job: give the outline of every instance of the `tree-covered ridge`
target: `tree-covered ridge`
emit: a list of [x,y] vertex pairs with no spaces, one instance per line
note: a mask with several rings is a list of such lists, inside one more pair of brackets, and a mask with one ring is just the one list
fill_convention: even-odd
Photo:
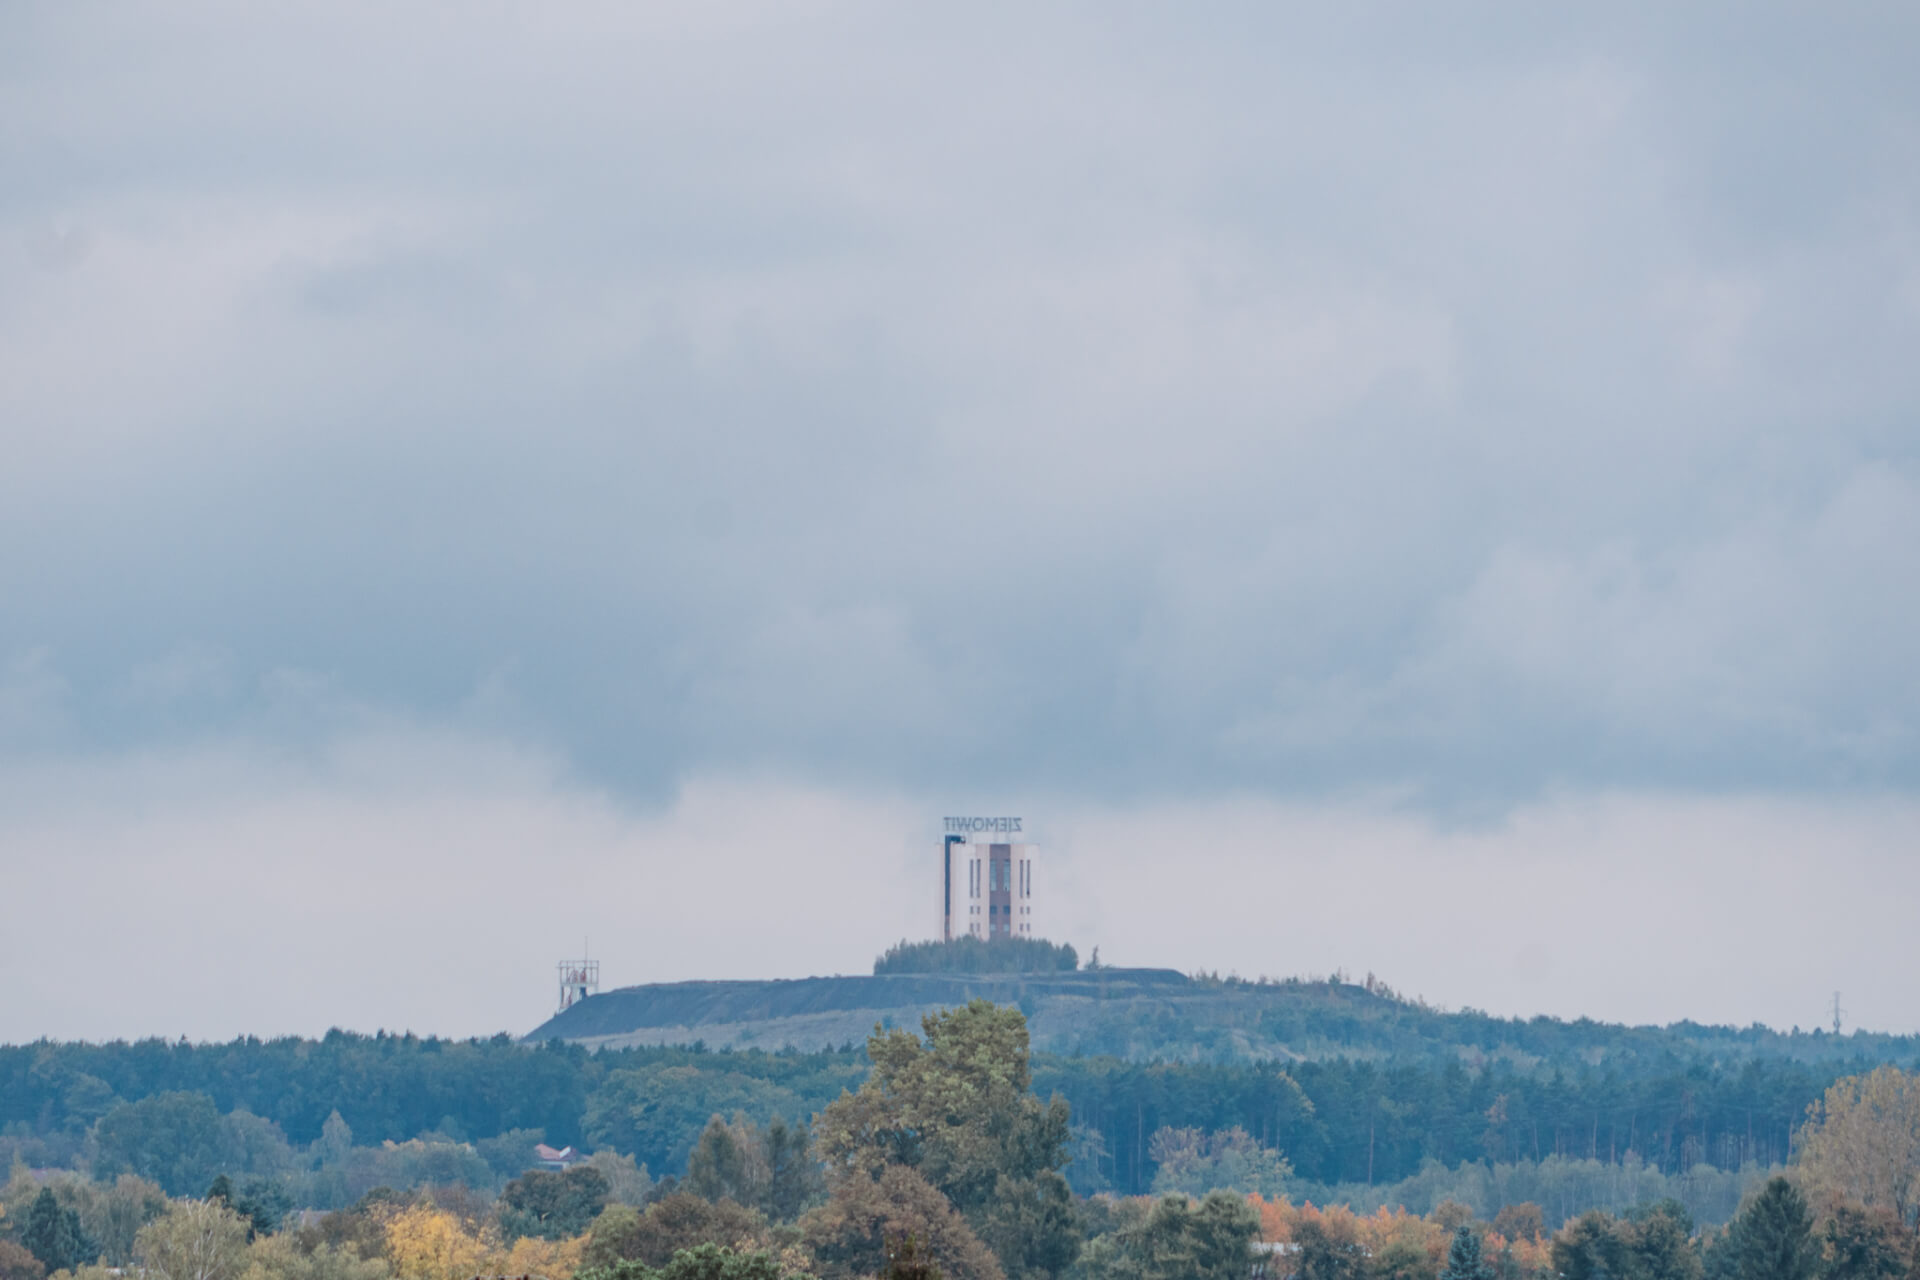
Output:
[[[1920,1183],[1920,1078],[1887,1066],[1832,1082],[1795,1133],[1796,1160],[1787,1169],[1718,1175],[1719,1200],[1700,1195],[1700,1168],[1668,1177],[1630,1158],[1609,1175],[1620,1184],[1584,1212],[1552,1201],[1553,1185],[1504,1165],[1462,1164],[1450,1177],[1489,1171],[1494,1185],[1411,1210],[1384,1188],[1377,1210],[1304,1198],[1283,1152],[1246,1129],[1158,1128],[1146,1145],[1157,1165],[1152,1196],[1077,1196],[1063,1172],[1099,1146],[1061,1095],[1044,1098],[1019,1010],[980,1001],[923,1018],[920,1034],[880,1027],[866,1041],[867,1073],[804,1124],[710,1115],[680,1177],[657,1178],[608,1146],[559,1172],[528,1168],[530,1130],[467,1144],[439,1138],[365,1148],[332,1113],[314,1143],[296,1154],[268,1122],[240,1111],[220,1114],[204,1094],[172,1091],[121,1105],[96,1124],[77,1171],[37,1174],[18,1162],[0,1194],[0,1280],[106,1280],[130,1267],[153,1280],[470,1280],[471,1276],[538,1275],[553,1280],[1127,1280],[1908,1280],[1920,1253],[1915,1190]],[[293,1215],[369,1159],[404,1160],[485,1149],[499,1160],[493,1178],[451,1176],[426,1158],[403,1179],[374,1183],[327,1215]],[[187,1189],[195,1130],[235,1145],[248,1162],[290,1161]],[[700,1081],[699,1063],[654,1063],[689,1088]],[[1597,1159],[1548,1156],[1537,1169],[1601,1166]],[[115,1158],[155,1169],[168,1184],[111,1168]]]
[[1811,1063],[1920,1062],[1920,1036],[1857,1031],[1837,1036],[1823,1029],[1781,1031],[1758,1024],[1743,1028],[1682,1021],[1663,1026],[1631,1025],[1552,1017],[1503,1018],[1472,1008],[1446,1010],[1398,993],[1370,975],[1358,984],[1339,976],[1326,980],[1251,980],[1202,974],[1176,986],[1115,990],[1091,1001],[1064,999],[1052,1010],[1043,994],[1028,1009],[1036,1051],[1058,1055],[1119,1057],[1137,1061],[1239,1063],[1335,1058],[1457,1058],[1471,1065],[1500,1060],[1522,1068],[1614,1064],[1625,1073],[1646,1062],[1703,1061],[1722,1069],[1750,1059],[1792,1059]]
[[[580,1139],[590,1104],[617,1070],[643,1068],[652,1073],[692,1068],[704,1088],[750,1088],[792,1119],[804,1119],[866,1073],[865,1060],[855,1049],[822,1053],[710,1053],[696,1046],[598,1053],[559,1043],[529,1048],[504,1035],[468,1040],[334,1031],[319,1040],[243,1038],[219,1045],[153,1040],[101,1044],[44,1042],[0,1048],[0,1142],[39,1139],[55,1154],[75,1145],[103,1118],[128,1103],[172,1093],[204,1095],[219,1113],[244,1112],[276,1127],[283,1139],[299,1146],[318,1141],[330,1115],[337,1113],[360,1142],[405,1141],[425,1135],[475,1142],[509,1132],[540,1131],[558,1143]],[[711,1107],[691,1120],[688,1143],[711,1113]]]
[[[212,1173],[314,1167],[318,1143],[341,1176],[328,1204],[351,1198],[375,1180],[435,1175],[440,1181],[494,1182],[535,1138],[626,1154],[660,1175],[680,1173],[711,1115],[804,1123],[868,1074],[866,1055],[851,1048],[813,1053],[646,1048],[594,1052],[562,1043],[526,1047],[503,1036],[469,1042],[335,1032],[320,1040],[240,1040],[218,1046],[163,1042],[0,1046],[0,1159],[68,1167],[90,1148],[100,1164],[180,1186],[203,1186]],[[1793,1128],[1836,1078],[1866,1073],[1886,1059],[1770,1056],[1759,1039],[1754,1053],[1723,1061],[1669,1040],[1656,1052],[1617,1051],[1591,1066],[1574,1053],[1559,1057],[1431,1055],[1214,1065],[1032,1055],[1039,1095],[1061,1094],[1073,1110],[1075,1159],[1067,1172],[1080,1191],[1148,1192],[1161,1173],[1152,1140],[1162,1129],[1216,1135],[1236,1128],[1285,1157],[1298,1184],[1372,1189],[1467,1166],[1516,1169],[1583,1161],[1680,1177],[1701,1166],[1730,1171],[1785,1161]],[[1905,1046],[1892,1037],[1822,1037],[1824,1045],[1873,1051]]]
[[1079,966],[1078,954],[1070,944],[1057,944],[1038,938],[1005,937],[985,940],[969,935],[946,941],[933,940],[917,942],[900,941],[875,960],[872,972],[877,975],[933,973],[973,974],[1074,972]]

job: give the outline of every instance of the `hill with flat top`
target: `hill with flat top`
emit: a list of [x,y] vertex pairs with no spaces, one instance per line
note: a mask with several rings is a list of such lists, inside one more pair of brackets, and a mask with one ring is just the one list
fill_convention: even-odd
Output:
[[1811,1063],[1920,1058],[1920,1037],[1872,1033],[1782,1032],[1756,1025],[1745,1029],[1683,1022],[1656,1028],[1550,1018],[1506,1019],[1473,1010],[1447,1011],[1398,996],[1383,985],[1327,981],[1248,982],[1155,969],[1103,968],[1044,973],[913,973],[758,981],[700,981],[639,985],[595,995],[541,1024],[524,1038],[537,1044],[556,1039],[596,1048],[702,1044],[709,1048],[818,1050],[860,1044],[876,1025],[916,1027],[924,1014],[979,998],[1017,1006],[1027,1015],[1034,1051],[1065,1056],[1106,1056],[1139,1062],[1280,1063],[1328,1059],[1453,1058],[1469,1064],[1501,1061],[1522,1069],[1545,1063],[1592,1066],[1677,1058],[1725,1065],[1756,1058],[1785,1058]]

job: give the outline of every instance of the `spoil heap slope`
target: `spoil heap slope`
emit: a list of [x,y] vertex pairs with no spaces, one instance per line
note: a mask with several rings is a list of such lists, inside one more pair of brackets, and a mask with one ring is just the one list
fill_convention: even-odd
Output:
[[862,1040],[877,1022],[915,1026],[920,1015],[978,998],[1020,1006],[1033,1017],[1055,1002],[1091,1005],[1168,997],[1191,991],[1194,981],[1173,969],[1109,969],[1038,974],[920,974],[822,977],[759,981],[694,981],[633,986],[598,994],[554,1016],[526,1036],[531,1043],[559,1039],[596,1047],[703,1042],[712,1047],[823,1048]]

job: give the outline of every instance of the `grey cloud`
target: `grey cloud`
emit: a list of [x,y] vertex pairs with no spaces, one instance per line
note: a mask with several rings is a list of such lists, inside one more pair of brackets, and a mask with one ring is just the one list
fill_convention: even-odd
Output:
[[[232,730],[290,742],[335,722],[288,692],[292,672],[366,714],[508,732],[640,797],[700,773],[769,773],[883,788],[1046,786],[1070,794],[1401,791],[1431,805],[1505,806],[1550,786],[1913,788],[1920,393],[1920,195],[1913,178],[1920,95],[1896,69],[1917,33],[1906,11],[1547,14],[1301,15],[1260,6],[1176,19],[1082,8],[927,14],[854,6],[401,16],[209,7],[132,13],[121,45],[57,8],[10,13],[0,164],[30,176],[1,197],[0,371],[12,462],[0,479],[0,657],[37,673],[11,751],[137,744]],[[177,691],[162,715],[125,690]]]

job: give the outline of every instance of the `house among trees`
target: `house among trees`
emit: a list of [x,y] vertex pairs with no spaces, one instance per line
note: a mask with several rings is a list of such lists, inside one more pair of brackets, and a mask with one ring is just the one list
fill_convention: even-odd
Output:
[[534,1145],[535,1164],[540,1168],[556,1171],[564,1171],[585,1158],[571,1145],[556,1149],[542,1142]]

